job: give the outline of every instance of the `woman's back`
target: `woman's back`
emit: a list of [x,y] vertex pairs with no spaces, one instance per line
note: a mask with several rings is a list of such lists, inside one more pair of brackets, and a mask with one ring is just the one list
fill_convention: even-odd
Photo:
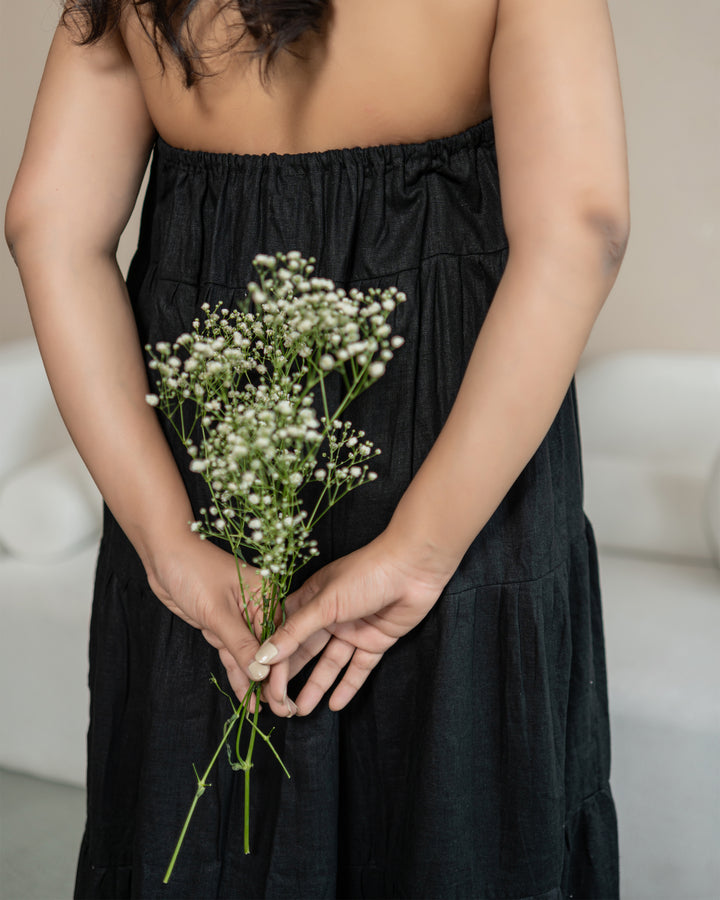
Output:
[[[171,61],[163,76],[155,50],[134,11],[127,6],[121,31],[139,77],[150,116],[162,137],[172,145],[192,149],[241,153],[291,153],[342,147],[415,142],[456,133],[490,116],[489,64],[498,0],[341,0],[332,4],[321,34],[307,32],[293,48],[299,55],[279,54],[268,85],[262,85],[256,58],[239,52],[209,58],[212,77],[202,79],[192,91],[185,88],[181,68]],[[242,21],[227,14],[221,22],[207,18],[207,7],[200,6],[190,22],[201,48],[223,47]],[[252,48],[252,39],[247,38],[238,49]]]

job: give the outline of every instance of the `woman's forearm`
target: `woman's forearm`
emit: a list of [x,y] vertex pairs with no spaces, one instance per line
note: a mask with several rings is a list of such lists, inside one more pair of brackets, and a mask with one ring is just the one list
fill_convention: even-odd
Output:
[[159,551],[189,532],[187,525],[193,514],[182,480],[153,410],[144,402],[148,389],[144,362],[126,288],[114,256],[93,250],[76,250],[63,243],[58,225],[49,222],[39,231],[30,231],[12,244],[44,363],[60,411],[73,440],[108,505],[149,571]]
[[548,234],[547,246],[510,254],[507,266],[478,337],[454,405],[437,440],[403,496],[385,533],[418,563],[452,574],[476,535],[480,532],[545,437],[566,393],[593,324],[617,274],[622,252],[605,252],[602,239],[589,228],[569,229],[561,241]]

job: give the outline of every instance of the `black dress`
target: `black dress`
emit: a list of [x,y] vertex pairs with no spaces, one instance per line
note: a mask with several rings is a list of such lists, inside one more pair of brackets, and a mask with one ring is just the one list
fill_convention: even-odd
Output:
[[[610,758],[605,664],[596,547],[582,507],[582,471],[574,382],[544,441],[472,545],[433,610],[421,624],[388,651],[355,700],[342,713],[330,713],[325,702],[308,717],[283,720],[261,713],[293,778],[288,781],[271,755],[256,749],[252,784],[251,855],[242,853],[243,780],[222,758],[200,803],[169,887],[161,885],[163,874],[194,791],[191,763],[207,764],[230,708],[209,681],[209,673],[223,674],[215,652],[196,631],[174,616],[151,593],[137,554],[107,510],[98,564],[90,643],[91,722],[88,740],[88,820],[78,868],[76,897],[259,898],[614,898],[618,892],[616,815],[608,781]],[[409,299],[391,314],[394,329],[407,339],[382,378],[353,403],[347,414],[383,451],[373,464],[380,477],[344,498],[316,529],[321,553],[295,580],[297,587],[314,569],[371,541],[384,527],[447,417],[507,259],[491,119],[454,136],[413,144],[283,155],[235,155],[179,150],[157,139],[138,248],[127,281],[142,344],[174,339],[189,328],[202,303],[232,305],[253,275],[251,261],[257,253],[297,250],[317,258],[316,272],[347,288],[396,285]],[[195,509],[205,504],[204,481],[189,472],[186,453],[163,422]]]

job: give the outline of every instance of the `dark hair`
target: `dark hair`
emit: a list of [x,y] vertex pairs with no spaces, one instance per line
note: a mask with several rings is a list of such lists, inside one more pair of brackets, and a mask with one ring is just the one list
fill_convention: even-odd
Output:
[[[186,86],[190,88],[198,79],[209,74],[203,65],[203,53],[190,32],[188,19],[203,0],[68,0],[64,7],[61,20],[64,25],[79,25],[81,37],[78,42],[83,45],[95,43],[118,26],[124,6],[131,4],[139,15],[141,7],[146,7],[146,16],[140,18],[146,32],[152,41],[164,71],[165,62],[162,50],[166,46],[183,68]],[[227,0],[218,4],[216,15],[227,10],[241,15],[242,26],[236,36],[230,39],[223,52],[231,50],[248,34],[255,40],[255,47],[250,52],[259,59],[261,76],[265,81],[276,57],[283,49],[293,52],[290,46],[309,30],[320,31],[322,19],[328,8],[329,0]],[[150,19],[150,29],[145,22],[145,18]]]

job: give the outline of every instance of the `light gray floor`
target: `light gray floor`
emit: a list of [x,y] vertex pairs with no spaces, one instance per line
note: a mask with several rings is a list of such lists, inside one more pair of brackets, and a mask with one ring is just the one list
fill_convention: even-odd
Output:
[[611,782],[618,815],[620,846],[621,894],[624,900],[718,900],[720,896],[720,749],[716,735],[690,732],[616,715],[611,719],[613,756]]
[[76,861],[83,830],[85,810],[85,792],[81,789],[6,771],[0,769],[0,897],[4,900],[65,900],[72,896]]
[[613,753],[611,782],[618,812],[621,855],[621,883],[624,900],[720,900],[720,723],[718,646],[720,641],[720,572],[712,566],[610,554],[602,553],[600,569],[603,597]]

